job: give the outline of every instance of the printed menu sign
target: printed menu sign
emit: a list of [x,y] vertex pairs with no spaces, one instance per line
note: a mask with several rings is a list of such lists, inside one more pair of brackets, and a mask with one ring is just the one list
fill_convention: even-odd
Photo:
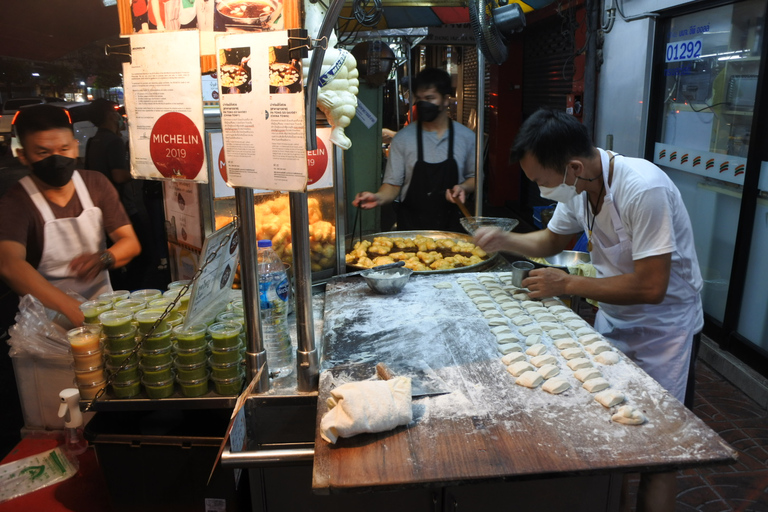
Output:
[[226,157],[227,181],[229,185],[256,189],[306,192],[308,175],[305,133],[304,95],[299,52],[290,53],[288,31],[272,32],[224,35],[217,38],[217,67],[224,148]]
[[200,80],[199,35],[197,30],[165,33],[135,34],[130,37],[132,63],[124,65],[125,100],[130,129],[131,171],[133,177],[184,180],[191,180],[206,183],[208,179],[205,151],[202,94],[202,85]]

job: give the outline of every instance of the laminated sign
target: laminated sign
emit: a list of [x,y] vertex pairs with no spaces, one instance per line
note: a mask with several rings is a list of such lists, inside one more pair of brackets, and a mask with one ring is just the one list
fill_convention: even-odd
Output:
[[205,149],[202,92],[199,49],[200,41],[198,31],[182,31],[162,33],[134,34],[130,36],[132,63],[124,64],[125,98],[130,137],[131,171],[133,177],[184,180],[207,183],[208,179]]
[[226,179],[228,185],[255,189],[306,192],[308,176],[305,125],[304,90],[302,83],[301,55],[299,51],[290,49],[287,31],[224,35],[217,38],[217,69],[224,150],[227,174]]

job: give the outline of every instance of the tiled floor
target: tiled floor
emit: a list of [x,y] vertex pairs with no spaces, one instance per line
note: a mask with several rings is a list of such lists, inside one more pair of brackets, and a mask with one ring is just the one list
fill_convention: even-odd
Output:
[[[736,511],[741,512],[768,512],[768,411],[760,407],[706,364],[699,360],[696,371],[696,390],[694,406],[694,413],[714,430],[739,453],[737,462],[731,465],[722,465],[679,471],[677,479],[678,485],[677,512],[697,511],[710,512]],[[633,491],[638,480],[632,478]]]

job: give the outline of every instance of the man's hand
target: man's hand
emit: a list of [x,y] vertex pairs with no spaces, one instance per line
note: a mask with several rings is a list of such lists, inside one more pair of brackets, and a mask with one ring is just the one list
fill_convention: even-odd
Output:
[[79,280],[86,281],[91,281],[95,279],[102,270],[106,269],[100,258],[101,253],[93,253],[95,254],[81,255],[73,259],[70,264],[70,268],[76,275]]
[[461,203],[465,203],[467,194],[466,190],[460,185],[454,185],[451,189],[447,189],[445,195],[447,201],[453,203],[457,203],[457,200],[461,202]]
[[369,192],[365,191],[357,194],[355,198],[352,203],[354,207],[355,206],[364,209],[371,209],[377,207],[382,203],[379,198],[376,194]]
[[481,227],[476,230],[474,237],[474,243],[488,253],[506,250],[509,234],[498,228],[494,227]]
[[523,287],[528,287],[530,298],[543,298],[554,297],[567,294],[566,287],[570,275],[562,270],[553,268],[539,268],[530,271],[529,275],[522,283]]

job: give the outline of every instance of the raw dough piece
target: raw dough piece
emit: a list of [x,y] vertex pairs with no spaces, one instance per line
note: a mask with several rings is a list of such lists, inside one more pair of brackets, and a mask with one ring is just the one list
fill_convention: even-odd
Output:
[[519,309],[517,305],[517,302],[507,296],[506,296],[499,299],[497,299],[497,304],[501,306],[505,310],[509,308],[515,308]]
[[559,323],[551,322],[541,322],[543,323],[539,323],[540,328],[546,331],[550,331],[557,330],[561,328],[561,326]]
[[541,355],[535,356],[530,359],[530,363],[539,368],[547,364],[556,364],[556,358],[549,354],[543,354]]
[[544,306],[548,307],[557,306],[564,307],[560,301],[558,299],[554,298],[546,298],[541,301]]
[[542,306],[541,302],[533,300],[524,300],[521,302],[521,306],[527,309],[530,307],[542,307]]
[[506,370],[514,376],[517,377],[521,375],[527,371],[532,371],[536,369],[530,364],[526,361],[519,361],[512,364]]
[[563,350],[565,349],[579,347],[576,341],[569,337],[566,338],[556,339],[553,343],[558,350]]
[[611,418],[612,421],[628,425],[638,425],[644,423],[646,419],[642,412],[638,409],[637,409],[627,405],[619,407],[616,413]]
[[488,324],[491,326],[506,326],[507,324],[507,319],[500,315],[487,320]]
[[508,333],[496,334],[498,344],[501,345],[509,343],[516,343],[520,341],[517,336],[510,332]]
[[594,358],[596,362],[606,365],[612,365],[618,363],[619,359],[619,355],[613,351],[609,351],[611,352],[606,351],[599,354]]
[[499,326],[493,327],[490,329],[493,334],[497,336],[501,335],[502,334],[512,334],[512,332],[508,326],[504,325],[505,326]]
[[[530,307],[525,307],[526,311],[530,314],[532,315],[541,314],[549,314],[546,308],[542,306],[535,306],[531,307],[529,306]],[[555,321],[554,317],[552,320]]]
[[512,295],[513,298],[519,300],[527,300],[530,298],[529,297],[528,293],[524,292],[517,292]]
[[462,284],[461,286],[463,290],[467,293],[471,291],[475,291],[484,292],[484,288],[480,285],[475,283],[471,284]]
[[517,378],[516,384],[530,388],[534,388],[539,386],[542,382],[543,378],[540,374],[535,371],[526,371]]
[[511,342],[513,343],[498,344],[498,350],[500,353],[505,355],[512,352],[519,352],[523,350],[517,343]]
[[488,294],[484,291],[479,289],[471,289],[468,291],[466,291],[467,296],[471,298],[471,299],[482,298],[487,298]]
[[568,331],[561,329],[556,329],[549,331],[549,335],[553,340],[560,339],[570,339],[570,334]]
[[559,374],[560,370],[558,366],[554,364],[545,364],[537,370],[545,379],[549,379]]
[[482,276],[478,276],[477,280],[480,282],[485,283],[495,283],[497,282],[495,278],[491,276],[487,275],[480,275]]
[[559,394],[571,388],[571,386],[569,382],[561,378],[553,378],[548,380],[543,384],[542,389],[547,392],[551,394]]
[[586,390],[591,393],[601,391],[610,387],[610,383],[605,379],[601,377],[597,377],[599,378],[590,379],[584,382],[582,386]]
[[522,314],[511,319],[512,323],[513,323],[518,326],[524,326],[533,323],[534,320],[530,317]]
[[500,288],[496,289],[490,291],[491,298],[492,297],[497,300],[508,297],[508,295],[504,290],[499,287]]
[[595,400],[605,407],[609,408],[619,404],[625,400],[625,395],[621,391],[613,389],[608,389],[595,394]]
[[521,352],[510,352],[501,358],[502,363],[508,366],[516,362],[521,361],[526,361],[526,356]]
[[599,334],[595,333],[585,335],[579,336],[578,341],[581,345],[587,346],[593,343],[598,342],[604,340]]
[[474,283],[478,282],[474,279],[469,277],[459,277],[457,280],[458,283],[465,284]]
[[434,287],[438,289],[450,289],[453,287],[451,282],[440,282],[435,284],[434,283]]
[[587,352],[593,355],[597,355],[603,352],[611,351],[612,347],[608,342],[603,341],[599,341],[586,346]]
[[531,346],[525,351],[527,355],[532,356],[539,356],[546,353],[547,349],[545,345],[541,343],[538,343]]
[[[531,334],[526,337],[525,342],[526,346],[532,346],[538,343],[540,343],[541,339],[541,335],[539,334]],[[522,331],[521,334],[523,334]]]
[[482,298],[478,298],[480,299],[473,299],[473,300],[478,308],[478,309],[483,308],[492,308],[493,306],[493,301],[490,299]]
[[545,311],[543,312],[534,312],[533,315],[537,322],[556,322],[557,320],[555,316]]
[[592,328],[588,326],[584,326],[575,330],[575,334],[580,337],[583,336],[590,334],[596,334],[593,328]]
[[542,332],[541,328],[537,325],[525,325],[527,326],[520,327],[519,330],[520,334],[525,336],[529,336],[533,334],[541,334]]
[[598,378],[603,376],[600,371],[593,367],[589,367],[581,369],[575,371],[574,375],[579,381],[584,382],[593,379]]
[[481,300],[480,303],[476,304],[477,309],[484,313],[491,311],[498,313],[492,302],[483,300]]
[[587,327],[587,324],[583,320],[571,319],[567,319],[563,321],[563,322],[566,327],[574,331],[576,331],[584,327]]
[[504,307],[504,315],[511,319],[516,317],[522,314],[522,310],[518,308],[514,307]]
[[590,360],[584,357],[580,357],[571,360],[567,362],[567,364],[571,370],[575,371],[584,368],[592,367]]
[[563,313],[567,313],[571,311],[568,307],[561,305],[558,301],[554,301],[552,305],[547,303],[551,301],[543,301],[543,303],[549,307],[549,311],[553,314]]
[[585,356],[584,355],[583,351],[577,347],[565,349],[560,352],[561,356],[567,360],[572,360],[578,358]]
[[484,311],[483,316],[487,319],[491,319],[496,317],[500,318],[504,318],[502,314],[498,312],[496,308],[492,306],[488,310]]

